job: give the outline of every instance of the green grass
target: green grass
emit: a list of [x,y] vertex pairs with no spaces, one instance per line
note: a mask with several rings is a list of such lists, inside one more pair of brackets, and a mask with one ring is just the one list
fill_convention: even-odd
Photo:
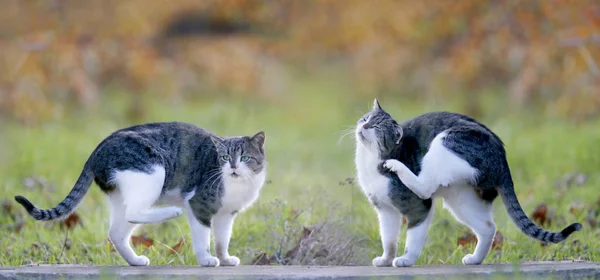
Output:
[[[239,256],[244,264],[249,264],[258,253],[265,252],[270,255],[294,246],[303,225],[324,225],[319,246],[328,246],[346,259],[328,260],[332,264],[339,263],[368,265],[373,257],[381,253],[376,215],[357,185],[343,181],[356,176],[353,163],[354,141],[351,136],[340,140],[342,133],[353,126],[358,118],[369,109],[371,97],[352,96],[347,89],[319,81],[308,81],[296,87],[288,96],[272,98],[268,101],[209,96],[185,102],[174,102],[149,98],[144,102],[148,113],[143,122],[176,120],[193,123],[221,135],[249,135],[263,129],[267,134],[268,180],[257,203],[237,217],[229,253]],[[50,208],[60,202],[72,187],[84,162],[97,144],[112,131],[130,124],[123,113],[126,100],[115,94],[91,110],[74,110],[61,121],[53,121],[34,128],[24,127],[14,123],[5,123],[0,143],[4,143],[4,154],[0,153],[0,188],[3,198],[10,202],[13,212],[25,222],[21,232],[12,230],[15,223],[6,211],[0,210],[0,221],[4,232],[0,238],[0,265],[6,266],[36,263],[126,264],[112,249],[107,241],[109,212],[103,193],[93,186],[77,211],[85,224],[68,231],[61,229],[53,223],[34,222],[12,198],[18,194],[26,196],[39,207]],[[508,109],[502,100],[486,98],[484,122],[505,141],[518,195],[524,209],[530,214],[539,203],[546,202],[552,213],[553,222],[547,229],[558,230],[572,222],[582,222],[585,228],[561,244],[544,246],[520,233],[508,218],[499,198],[495,203],[495,215],[498,228],[504,236],[504,245],[501,250],[493,250],[486,259],[486,263],[579,259],[600,261],[600,231],[586,222],[589,210],[597,208],[598,190],[600,186],[600,121],[574,124],[563,120],[544,118],[532,113]],[[184,216],[162,224],[143,227],[139,230],[155,240],[153,248],[137,247],[135,252],[149,256],[153,265],[196,265],[189,231]],[[416,264],[459,264],[463,256],[473,250],[473,243],[465,248],[457,246],[457,239],[468,230],[450,216],[436,201],[436,212],[425,249]],[[459,102],[422,103],[403,100],[401,96],[388,96],[381,99],[383,106],[399,121],[433,110],[457,110]],[[581,172],[589,178],[583,185],[557,189],[554,183],[570,172]],[[49,183],[43,187],[25,188],[22,181],[31,176],[43,177]],[[186,245],[177,253],[171,254],[169,248],[176,244],[182,237]],[[585,209],[571,213],[569,206],[581,203]],[[400,236],[399,254],[404,246],[405,225]],[[65,239],[70,239],[70,248],[63,246]],[[350,246],[343,247],[343,242],[350,242]]]

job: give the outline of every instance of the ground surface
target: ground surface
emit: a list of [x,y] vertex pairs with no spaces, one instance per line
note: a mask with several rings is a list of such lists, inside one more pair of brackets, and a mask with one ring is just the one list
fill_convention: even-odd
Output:
[[508,277],[513,278],[518,274],[520,278],[548,278],[552,277],[567,278],[600,277],[600,264],[588,262],[539,262],[535,263],[527,263],[520,265],[506,264],[471,266],[456,265],[434,266],[419,266],[407,268],[378,268],[366,266],[342,267],[298,266],[250,266],[210,268],[170,266],[164,267],[85,266],[81,265],[58,265],[24,266],[13,268],[0,268],[0,279],[35,278],[51,279],[58,278],[100,278],[104,279],[113,277],[140,278],[199,279],[347,279],[398,278],[398,276],[413,278],[429,278],[433,277],[456,278],[472,277],[476,278],[492,276],[500,278]]

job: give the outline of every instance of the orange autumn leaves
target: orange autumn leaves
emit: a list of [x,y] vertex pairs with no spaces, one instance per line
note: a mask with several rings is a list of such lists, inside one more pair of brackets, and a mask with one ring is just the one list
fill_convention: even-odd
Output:
[[[58,1],[13,1],[0,11],[0,29],[5,35],[0,40],[0,114],[31,124],[63,116],[69,102],[81,107],[94,106],[109,86],[119,86],[130,94],[155,93],[164,98],[180,98],[186,91],[201,94],[208,89],[270,97],[286,93],[287,64],[301,65],[318,71],[335,57],[344,62],[355,90],[354,94],[387,91],[424,97],[454,95],[460,92],[474,96],[490,87],[500,87],[515,105],[538,101],[556,114],[586,119],[600,113],[600,66],[600,2],[593,0],[569,1],[455,1],[433,0],[428,2],[383,0],[374,5],[367,1],[335,1],[181,0],[176,3],[165,1],[88,1],[62,0]],[[166,36],[164,31],[169,23],[189,13],[205,16],[215,22],[242,22],[250,31],[227,36]],[[132,115],[143,114],[133,101]]]

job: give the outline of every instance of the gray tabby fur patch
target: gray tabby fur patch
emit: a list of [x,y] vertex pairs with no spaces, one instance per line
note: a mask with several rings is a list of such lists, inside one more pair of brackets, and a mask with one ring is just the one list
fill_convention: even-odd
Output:
[[[261,132],[251,137],[219,137],[205,130],[190,124],[178,122],[152,123],[134,126],[116,131],[102,141],[92,153],[84,165],[83,170],[74,187],[64,200],[55,207],[48,210],[39,209],[23,196],[16,196],[15,199],[22,204],[30,215],[37,220],[50,220],[62,218],[74,211],[85,195],[93,180],[111,199],[112,216],[111,221],[111,234],[128,239],[119,252],[131,265],[147,265],[150,261],[132,253],[128,243],[129,235],[134,227],[126,224],[149,223],[159,222],[182,214],[182,210],[175,207],[153,209],[149,208],[169,196],[174,199],[179,206],[188,206],[194,218],[189,222],[196,223],[194,219],[200,222],[199,228],[211,226],[211,221],[223,207],[224,199],[230,199],[224,195],[230,192],[230,196],[247,198],[227,204],[227,211],[232,218],[223,218],[230,234],[230,227],[237,212],[248,206],[255,200],[264,181],[266,162],[264,147],[265,135]],[[218,265],[214,260],[202,255],[208,266]],[[233,186],[235,190],[227,190],[226,179]],[[128,220],[119,221],[115,215],[125,216]],[[245,184],[253,185],[246,188]],[[118,230],[119,226],[125,229]]]

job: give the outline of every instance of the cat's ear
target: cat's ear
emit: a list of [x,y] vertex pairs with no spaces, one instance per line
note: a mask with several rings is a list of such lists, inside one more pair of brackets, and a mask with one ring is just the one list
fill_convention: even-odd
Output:
[[258,145],[261,149],[265,147],[264,146],[266,138],[265,133],[262,131],[258,132],[258,133],[251,137],[251,141],[252,141],[258,144]]
[[216,147],[220,146],[224,146],[224,138],[214,135],[211,135],[211,139],[213,143]]
[[382,109],[376,97],[373,102],[373,106],[372,110],[382,110]]
[[403,134],[403,130],[401,126],[396,124],[395,126],[396,140],[396,144],[400,144],[401,139],[402,141]]

